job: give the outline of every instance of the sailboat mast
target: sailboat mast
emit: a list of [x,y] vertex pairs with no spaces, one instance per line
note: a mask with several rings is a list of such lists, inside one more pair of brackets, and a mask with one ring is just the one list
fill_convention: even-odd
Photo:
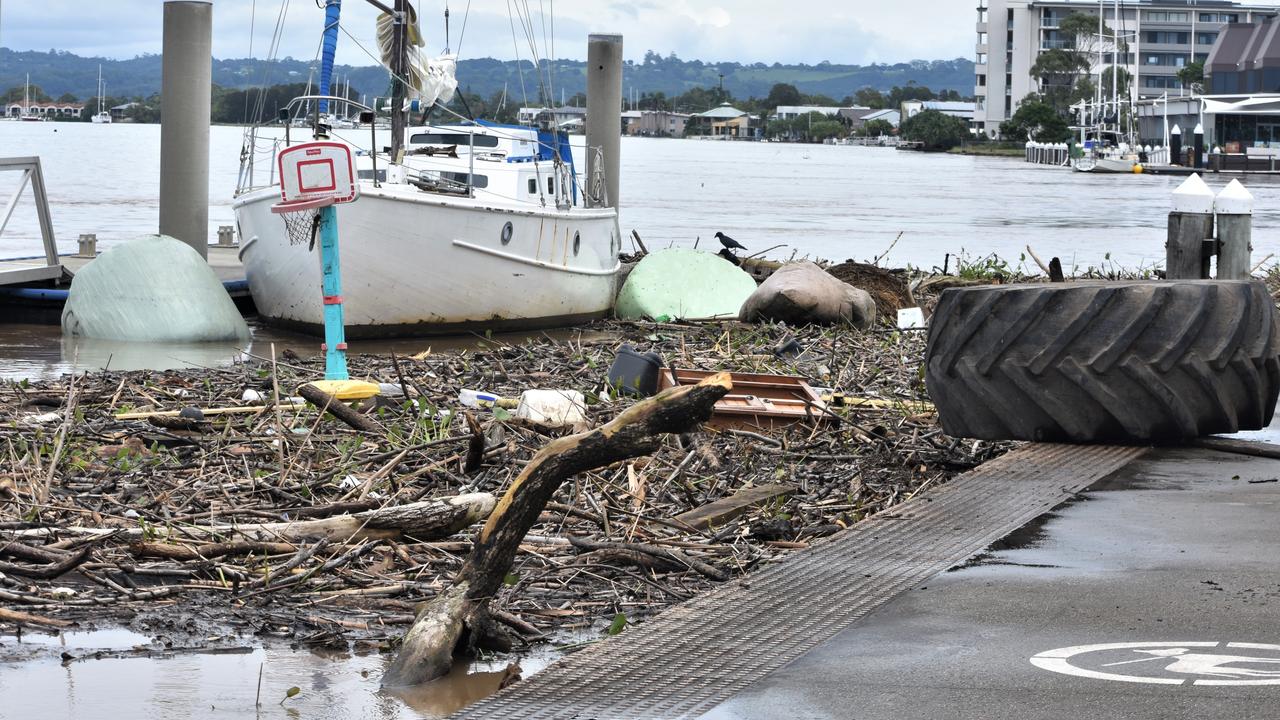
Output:
[[1121,126],[1120,119],[1120,109],[1118,97],[1118,65],[1120,45],[1120,0],[1114,0],[1112,72],[1113,77],[1112,100],[1116,121],[1116,130],[1118,134]]
[[[326,0],[325,6],[326,14],[322,42],[321,65],[318,94],[326,97],[330,92],[339,26],[341,7],[341,0]],[[318,113],[322,115],[328,112],[328,101],[321,99],[318,103]]]
[[392,87],[391,108],[391,162],[398,162],[403,147],[405,126],[405,119],[403,110],[405,95],[404,79],[406,74],[406,0],[394,0],[393,25]]

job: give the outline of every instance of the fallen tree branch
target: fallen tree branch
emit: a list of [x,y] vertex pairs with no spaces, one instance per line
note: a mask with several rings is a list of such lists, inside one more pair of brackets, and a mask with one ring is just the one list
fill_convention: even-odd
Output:
[[383,678],[383,686],[416,685],[445,675],[451,668],[455,651],[471,651],[497,632],[487,604],[501,586],[520,544],[561,484],[576,474],[656,451],[666,434],[687,432],[711,416],[713,405],[733,388],[728,373],[720,373],[696,385],[671,388],[654,397],[636,403],[602,427],[552,441],[531,459],[491,513],[469,556],[451,586],[422,608],[405,638],[400,649]]
[[198,539],[234,537],[263,542],[294,542],[300,540],[326,538],[339,541],[390,539],[411,536],[419,540],[432,540],[447,537],[487,517],[495,506],[495,499],[490,493],[472,493],[441,499],[430,500],[320,519],[291,522],[260,523],[229,525],[197,525],[153,526],[123,530],[71,526],[54,530],[43,528],[12,531],[15,537],[32,537],[53,534],[105,535],[115,533],[128,540],[140,540],[145,538]]
[[359,413],[342,401],[312,384],[308,383],[298,387],[298,394],[305,399],[320,408],[321,412],[328,412],[341,421],[358,431],[375,433],[381,432],[381,428],[372,420],[366,416]]

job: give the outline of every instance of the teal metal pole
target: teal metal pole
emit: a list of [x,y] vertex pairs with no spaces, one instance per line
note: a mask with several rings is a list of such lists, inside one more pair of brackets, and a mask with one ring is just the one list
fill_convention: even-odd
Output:
[[326,380],[349,380],[345,351],[347,347],[345,340],[343,304],[341,285],[340,264],[336,206],[330,205],[320,209],[320,240],[325,328]]

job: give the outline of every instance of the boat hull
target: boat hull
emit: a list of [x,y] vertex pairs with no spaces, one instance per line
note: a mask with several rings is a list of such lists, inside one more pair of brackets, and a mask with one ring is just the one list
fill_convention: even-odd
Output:
[[[362,181],[360,199],[337,207],[346,332],[352,338],[411,336],[486,330],[536,329],[574,324],[604,316],[611,309],[616,289],[620,242],[614,210],[535,209],[425,193],[409,186],[384,184],[380,189]],[[240,255],[259,315],[271,324],[320,335],[324,325],[318,250],[289,243],[283,221],[270,207],[280,201],[278,187],[243,194],[234,204],[241,241]]]
[[1136,161],[1123,158],[1098,158],[1086,157],[1077,159],[1073,164],[1074,169],[1082,172],[1105,173],[1133,173]]

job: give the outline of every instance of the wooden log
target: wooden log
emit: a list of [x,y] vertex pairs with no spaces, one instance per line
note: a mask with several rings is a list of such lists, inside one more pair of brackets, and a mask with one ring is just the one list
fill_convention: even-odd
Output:
[[1061,262],[1058,257],[1053,257],[1050,262],[1049,267],[1049,276],[1051,282],[1065,282],[1065,278]]
[[72,626],[74,623],[70,621],[52,618],[4,608],[0,606],[0,622],[11,622],[28,625],[35,625],[60,628]]
[[[125,540],[141,540],[145,533],[157,538],[202,539],[233,537],[262,542],[296,542],[301,540],[325,538],[341,542],[360,540],[395,539],[406,536],[421,540],[432,540],[447,537],[487,517],[495,506],[495,498],[490,493],[473,493],[442,499],[436,499],[314,520],[268,523],[209,525],[150,526],[146,528],[110,529],[71,526],[56,529],[58,533],[85,535],[117,534]],[[33,537],[49,533],[46,529],[12,531],[15,537]]]
[[1206,240],[1213,237],[1214,223],[1213,208],[1214,194],[1198,175],[1192,175],[1173,192],[1172,209],[1168,217],[1166,248],[1166,278],[1171,280],[1208,279],[1211,253],[1206,253]]
[[472,650],[494,631],[494,622],[488,613],[488,603],[501,586],[519,546],[561,484],[575,474],[655,451],[665,434],[686,432],[710,418],[715,403],[733,388],[727,372],[706,378],[698,384],[671,388],[631,406],[601,428],[553,440],[531,459],[493,510],[452,586],[424,607],[405,636],[400,649],[383,678],[383,686],[413,686],[443,676],[451,669],[455,652]]
[[1233,180],[1215,197],[1215,206],[1218,235],[1218,255],[1217,280],[1242,280],[1250,278],[1252,270],[1251,253],[1253,197],[1238,180]]
[[381,428],[371,419],[359,413],[342,401],[312,384],[308,383],[301,386],[298,390],[299,395],[318,407],[323,412],[328,412],[338,419],[356,430],[364,432],[381,432]]
[[779,497],[795,493],[797,489],[794,485],[780,484],[771,484],[741,489],[731,496],[721,499],[679,515],[674,518],[677,523],[699,530],[707,529],[715,525],[721,525],[745,513],[754,505]]
[[86,560],[92,548],[86,546],[76,553],[67,555],[62,559],[52,563],[39,565],[26,565],[4,562],[0,562],[0,572],[13,575],[18,575],[41,579],[51,579],[56,578],[75,568]]

